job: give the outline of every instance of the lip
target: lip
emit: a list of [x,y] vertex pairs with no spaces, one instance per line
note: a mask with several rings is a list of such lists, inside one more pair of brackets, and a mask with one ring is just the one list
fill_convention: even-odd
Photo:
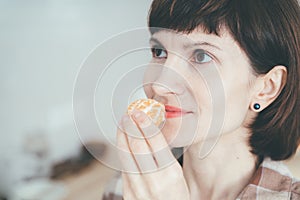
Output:
[[187,111],[182,109],[182,108],[175,107],[170,105],[165,105],[166,117],[167,118],[173,118],[180,117],[187,114],[192,113],[191,111]]

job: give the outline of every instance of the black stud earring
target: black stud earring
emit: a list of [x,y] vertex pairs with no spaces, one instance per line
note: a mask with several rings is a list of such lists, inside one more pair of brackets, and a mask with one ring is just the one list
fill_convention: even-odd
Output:
[[261,106],[259,105],[261,104],[255,103],[253,107],[254,107],[255,110],[259,110]]

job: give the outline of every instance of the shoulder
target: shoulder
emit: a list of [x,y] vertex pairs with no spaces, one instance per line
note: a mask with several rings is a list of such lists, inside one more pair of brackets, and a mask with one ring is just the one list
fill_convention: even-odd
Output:
[[263,162],[256,172],[251,181],[245,188],[239,196],[238,199],[271,199],[300,200],[300,181],[294,178],[289,170],[282,162],[278,161],[273,161],[268,158],[263,161]]

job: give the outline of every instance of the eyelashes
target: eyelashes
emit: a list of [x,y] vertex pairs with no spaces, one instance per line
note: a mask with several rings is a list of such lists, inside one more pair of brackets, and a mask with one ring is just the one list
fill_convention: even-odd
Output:
[[152,47],[151,49],[152,57],[155,58],[161,59],[162,58],[167,58],[167,54],[168,55],[166,50],[160,47]]
[[[194,50],[191,57],[190,56],[190,61],[197,64],[202,64],[207,63],[213,60],[212,58],[205,50],[201,49],[198,49]],[[168,55],[168,51],[163,48],[159,46],[155,46],[151,48],[152,57],[155,59],[167,59]]]
[[194,51],[193,56],[193,61],[196,63],[200,64],[204,63],[208,63],[208,62],[212,61],[212,57],[202,49],[198,49]]

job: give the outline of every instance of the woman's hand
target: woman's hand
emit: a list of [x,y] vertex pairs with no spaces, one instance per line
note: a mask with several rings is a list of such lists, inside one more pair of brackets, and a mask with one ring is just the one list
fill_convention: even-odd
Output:
[[117,142],[119,150],[119,154],[123,168],[122,178],[123,180],[123,196],[125,200],[164,200],[168,199],[177,200],[190,200],[189,191],[183,175],[182,169],[172,154],[164,137],[158,127],[155,126],[145,113],[135,110],[131,117],[127,115],[124,116],[121,122],[121,131],[119,128],[117,135]]

